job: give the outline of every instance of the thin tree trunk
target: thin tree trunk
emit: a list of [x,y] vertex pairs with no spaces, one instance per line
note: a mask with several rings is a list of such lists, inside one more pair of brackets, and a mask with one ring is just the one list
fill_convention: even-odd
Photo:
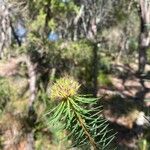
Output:
[[[15,125],[10,127],[12,129],[7,129],[3,136],[5,136],[7,137],[5,143],[4,150],[30,150],[34,150],[34,134],[32,129],[33,129],[35,121],[36,121],[36,114],[33,108],[33,106],[36,96],[36,77],[35,64],[32,63],[30,56],[21,56],[21,57],[13,59],[13,58],[7,63],[0,64],[0,76],[6,77],[9,76],[16,74],[19,71],[17,70],[19,62],[24,62],[27,64],[29,80],[28,79],[29,84],[29,88],[30,94],[28,108],[29,108],[28,115],[28,131],[25,133],[26,135],[23,142],[22,141],[18,141],[18,143],[15,143],[12,139],[15,139],[15,137],[18,137],[19,133],[23,132],[21,127],[18,129]],[[20,123],[18,119],[17,121],[14,119],[18,124]],[[17,146],[17,144],[19,144],[19,147],[21,148],[16,148]],[[11,145],[11,149],[10,148]],[[17,134],[14,134],[15,133]]]
[[2,58],[3,57],[5,48],[8,48],[11,43],[11,33],[10,18],[10,13],[7,7],[7,5],[5,1],[4,0],[0,0],[0,58]]
[[138,68],[139,73],[143,73],[145,68],[145,66],[147,62],[147,54],[146,52],[150,43],[150,34],[149,30],[150,20],[150,1],[146,0],[140,0],[140,15],[141,25],[140,30],[139,45],[139,70]]
[[97,96],[98,82],[97,83],[98,69],[98,60],[97,49],[98,51],[97,43],[94,43],[93,54],[93,80],[94,94],[95,98]]
[[26,58],[26,62],[28,70],[29,82],[29,88],[30,94],[29,103],[28,118],[28,123],[31,128],[29,132],[28,134],[27,132],[27,150],[32,150],[36,149],[34,147],[34,134],[32,130],[32,129],[34,126],[34,124],[36,120],[36,114],[34,109],[33,106],[36,96],[36,77],[35,64],[32,63],[30,56],[27,56]]
[[34,135],[32,131],[31,132],[27,134],[27,145],[26,150],[34,150],[35,149],[34,146]]

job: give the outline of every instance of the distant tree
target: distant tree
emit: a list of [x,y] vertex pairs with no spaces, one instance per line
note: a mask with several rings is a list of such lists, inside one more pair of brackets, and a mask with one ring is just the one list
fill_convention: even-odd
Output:
[[140,32],[139,43],[139,72],[142,73],[144,72],[145,67],[147,60],[147,50],[149,46],[150,42],[150,1],[148,0],[139,0],[139,7],[140,21],[141,25],[140,30],[141,28]]
[[72,23],[70,27],[71,29],[71,34],[72,40],[76,41],[77,40],[81,38],[84,38],[89,40],[93,45],[93,63],[91,73],[92,71],[92,79],[91,79],[93,82],[93,92],[96,97],[97,91],[97,83],[98,65],[98,54],[97,56],[98,49],[97,45],[101,40],[99,34],[102,30],[104,28],[108,26],[108,25],[111,21],[112,17],[111,17],[113,10],[113,5],[115,1],[113,0],[77,0],[75,4],[80,8],[76,15],[72,19]]
[[0,0],[0,58],[2,58],[4,53],[4,50],[10,46],[11,42],[11,35],[12,31],[11,26],[10,14],[9,10],[8,5],[5,1],[6,0]]

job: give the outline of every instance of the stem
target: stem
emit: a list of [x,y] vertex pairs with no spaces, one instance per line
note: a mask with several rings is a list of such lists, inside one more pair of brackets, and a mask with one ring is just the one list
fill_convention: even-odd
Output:
[[[80,125],[83,129],[90,142],[91,145],[93,146],[94,150],[98,149],[97,146],[96,142],[94,140],[91,136],[86,127],[85,123],[83,121],[82,117],[77,113],[75,108],[74,107],[72,103],[71,104],[69,100],[70,106],[72,107],[72,111],[73,110],[76,117]],[[71,98],[71,100],[72,100],[72,99]]]
[[79,116],[75,111],[76,118],[77,116],[78,121],[85,132],[85,133],[89,139],[90,142],[94,149],[95,150],[97,149],[97,145],[93,138],[92,138],[87,130],[85,125],[82,120],[84,120],[80,117],[82,116]]

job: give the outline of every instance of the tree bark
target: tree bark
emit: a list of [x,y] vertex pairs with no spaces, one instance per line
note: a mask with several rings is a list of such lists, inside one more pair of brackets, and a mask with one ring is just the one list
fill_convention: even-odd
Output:
[[27,150],[32,150],[36,149],[34,147],[34,133],[32,129],[33,129],[35,122],[37,118],[33,105],[36,97],[36,70],[35,72],[36,65],[32,63],[31,56],[25,56],[25,61],[27,65],[28,71],[29,81],[28,79],[29,84],[29,88],[30,94],[29,103],[28,118],[28,123],[31,129],[30,130],[28,134],[27,135]]
[[146,52],[149,46],[150,42],[150,34],[149,30],[150,24],[150,1],[146,0],[140,0],[140,18],[141,24],[140,29],[139,44],[139,70],[138,68],[139,73],[143,73],[145,69],[145,66],[147,62],[147,54]]
[[5,48],[8,48],[11,43],[11,33],[10,18],[10,13],[7,7],[7,5],[5,1],[4,0],[0,0],[0,58],[2,58],[3,57]]
[[[35,122],[37,118],[35,111],[33,107],[34,102],[36,97],[36,66],[32,61],[30,57],[31,56],[29,56],[24,55],[17,58],[14,58],[10,59],[7,63],[0,63],[0,77],[8,77],[17,74],[18,70],[17,71],[20,62],[25,62],[27,66],[28,71],[28,75],[29,79],[28,79],[30,95],[29,99],[28,108],[29,108],[28,112],[28,116],[27,123],[28,127],[26,127],[27,131],[23,140],[22,142],[21,139],[18,139],[17,143],[13,140],[11,139],[15,139],[15,137],[18,137],[19,133],[24,132],[23,129],[23,127],[20,127],[19,129],[15,126],[10,125],[9,124],[10,128],[8,128],[4,134],[4,135],[6,138],[4,145],[4,150],[34,150],[34,134],[33,129]],[[20,119],[16,120],[14,116],[14,119],[12,114],[11,119],[12,117],[17,124],[20,124]],[[21,148],[16,148],[19,146]]]
[[98,50],[97,43],[92,44],[94,45],[93,52],[93,83],[94,93],[93,91],[94,97],[97,97],[98,81],[97,83],[98,69],[98,56],[97,52]]

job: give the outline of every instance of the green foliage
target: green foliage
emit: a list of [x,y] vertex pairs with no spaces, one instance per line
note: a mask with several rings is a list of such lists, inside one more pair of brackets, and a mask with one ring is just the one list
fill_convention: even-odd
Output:
[[118,4],[116,8],[115,6],[115,9],[114,14],[117,20],[117,21],[122,22],[126,20],[128,16],[127,11],[120,9],[120,7]]
[[78,12],[78,8],[73,1],[64,2],[60,0],[38,0],[36,1],[30,2],[30,10],[34,15],[30,21],[26,20],[28,21],[28,26],[31,31],[38,32],[43,35],[45,31],[45,28],[49,28],[47,31],[58,29],[56,28],[61,24],[65,24],[65,19],[70,17]]
[[147,51],[147,55],[148,63],[150,63],[150,47]]
[[101,87],[102,86],[108,86],[106,87],[112,86],[112,83],[109,77],[110,76],[101,71],[98,76],[98,81]]
[[[66,130],[67,132],[67,139],[71,139],[72,141],[72,146],[74,147],[78,147],[87,146],[87,149],[89,149],[91,145],[95,150],[98,149],[107,149],[107,147],[113,139],[115,134],[111,134],[112,130],[108,129],[108,122],[103,118],[101,114],[102,110],[101,106],[97,106],[97,98],[91,98],[87,96],[83,95],[80,95],[75,92],[74,91],[74,95],[70,94],[68,94],[68,91],[70,91],[70,86],[72,85],[67,85],[63,94],[62,93],[61,85],[65,82],[70,84],[70,79],[72,84],[76,84],[76,82],[71,79],[67,77],[59,80],[53,85],[55,88],[50,88],[52,89],[51,94],[54,92],[58,94],[58,95],[59,96],[51,97],[58,101],[57,97],[59,97],[59,101],[57,102],[57,106],[53,108],[54,109],[48,111],[46,115],[48,120],[49,125],[56,125],[57,127],[58,122],[62,122],[63,124],[62,129]],[[88,105],[92,105],[91,109],[90,107],[89,109]],[[56,87],[58,87],[57,92],[56,92]],[[62,83],[58,82],[60,81],[64,82]],[[61,96],[64,95],[66,96]]]
[[45,23],[45,19],[46,15],[42,9],[41,9],[36,19],[36,20],[33,21],[31,25],[30,23],[30,27],[32,28],[29,28],[33,30],[31,31],[37,31],[44,27]]
[[[145,126],[144,130],[143,134],[144,133],[142,138],[140,140],[139,138],[138,145],[140,150],[149,150],[150,148],[150,139],[149,141],[150,137],[150,128],[149,123],[150,125],[150,118],[149,120],[150,114],[150,107],[145,107],[144,110],[145,115],[145,119],[146,119],[148,124],[146,125],[148,126]],[[148,99],[144,99],[144,102],[147,103],[148,102],[149,104],[150,100]]]
[[0,114],[10,100],[12,93],[11,88],[9,84],[8,80],[4,79],[5,78],[0,78],[0,86],[1,84],[0,89]]
[[[104,52],[98,50],[97,72],[99,72],[98,79],[100,86],[105,86],[107,87],[112,85],[108,75],[111,71],[111,63],[118,55],[118,51],[120,51],[120,46],[124,46],[125,51],[128,58],[136,59],[133,56],[133,52],[137,52],[138,45],[137,42],[140,27],[138,14],[132,4],[129,0],[110,1],[114,7],[108,9],[107,7],[99,8],[96,4],[102,4],[106,1],[96,1],[91,5],[85,1],[61,0],[35,0],[31,1],[15,0],[11,1],[9,0],[10,5],[14,3],[14,9],[12,7],[13,12],[10,17],[15,14],[12,20],[12,24],[16,30],[15,26],[20,20],[25,26],[27,33],[25,40],[19,48],[15,43],[16,39],[12,45],[11,52],[7,50],[6,55],[9,57],[14,56],[18,57],[22,54],[28,54],[36,67],[37,83],[36,88],[37,92],[34,104],[35,111],[37,116],[36,125],[33,127],[35,139],[35,149],[56,149],[51,146],[51,141],[57,141],[55,137],[63,137],[67,134],[67,139],[72,140],[72,146],[82,147],[82,149],[89,149],[90,145],[97,149],[110,149],[107,147],[115,135],[107,129],[109,123],[102,117],[101,108],[97,106],[98,99],[83,95],[78,94],[79,84],[73,81],[73,79],[67,78],[67,83],[65,78],[56,81],[55,86],[49,85],[50,93],[47,93],[47,86],[49,82],[49,75],[52,69],[56,70],[53,76],[54,78],[58,78],[66,73],[71,75],[80,80],[84,88],[90,90],[93,84],[93,73],[94,68],[93,61],[93,43],[86,39],[93,31],[93,21],[96,20],[96,23],[100,21],[96,26],[97,31],[95,36]],[[23,77],[17,82],[14,91],[14,85],[3,79],[0,79],[0,111],[8,111],[15,114],[17,113],[26,114],[29,106],[29,90],[28,83],[21,82],[23,78],[28,78],[28,74],[26,68],[24,70]],[[120,98],[115,97],[113,102],[109,106],[114,108],[114,114],[127,114],[131,111],[132,117],[134,114],[134,107],[129,103],[120,102]],[[48,41],[48,35],[52,30],[62,36],[64,39],[53,42]],[[45,119],[49,121],[50,127],[49,130],[45,124],[46,121],[41,120],[41,117],[45,112],[48,108],[48,113]],[[64,129],[64,132],[57,133],[58,128],[52,128],[52,124],[60,126]],[[76,32],[79,35],[77,41],[71,41]],[[15,11],[17,8],[21,9],[18,15]],[[84,5],[84,9],[81,11],[81,5]],[[120,73],[126,76],[126,72]],[[51,132],[55,133],[51,137]],[[132,8],[128,9],[130,5],[130,3]],[[105,27],[103,29],[102,27],[104,23]],[[20,70],[21,74],[22,75],[23,70]],[[78,20],[76,25],[75,20]],[[48,100],[53,98],[53,101]],[[24,87],[21,85],[27,85]]]
[[129,40],[129,47],[130,53],[132,53],[136,50],[138,49],[138,41],[133,37],[132,36]]
[[111,55],[108,51],[104,50],[100,50],[99,53],[99,59],[100,57],[98,64],[99,62],[99,70],[102,72],[106,73],[110,73],[111,71],[111,62],[112,60]]
[[23,80],[23,78],[18,80],[16,78],[15,82],[12,78],[1,78],[0,81],[1,86],[0,89],[0,114],[5,115],[2,113],[7,112],[11,112],[12,114],[18,112],[16,113],[20,114],[18,113],[23,114],[26,112],[27,108],[28,101],[27,97],[26,97],[28,93],[24,94],[26,95],[23,94],[26,87],[26,80]]
[[[62,52],[62,58],[72,59],[76,65],[80,65],[79,64],[81,61],[84,62],[89,60],[90,62],[91,58],[93,47],[90,43],[89,41],[84,40],[80,40],[76,42],[68,42],[64,43],[64,42],[60,45],[62,45],[61,54]],[[63,46],[64,44],[64,48]]]
[[138,144],[139,146],[139,150],[149,150],[150,146],[150,143],[145,139],[141,139]]

